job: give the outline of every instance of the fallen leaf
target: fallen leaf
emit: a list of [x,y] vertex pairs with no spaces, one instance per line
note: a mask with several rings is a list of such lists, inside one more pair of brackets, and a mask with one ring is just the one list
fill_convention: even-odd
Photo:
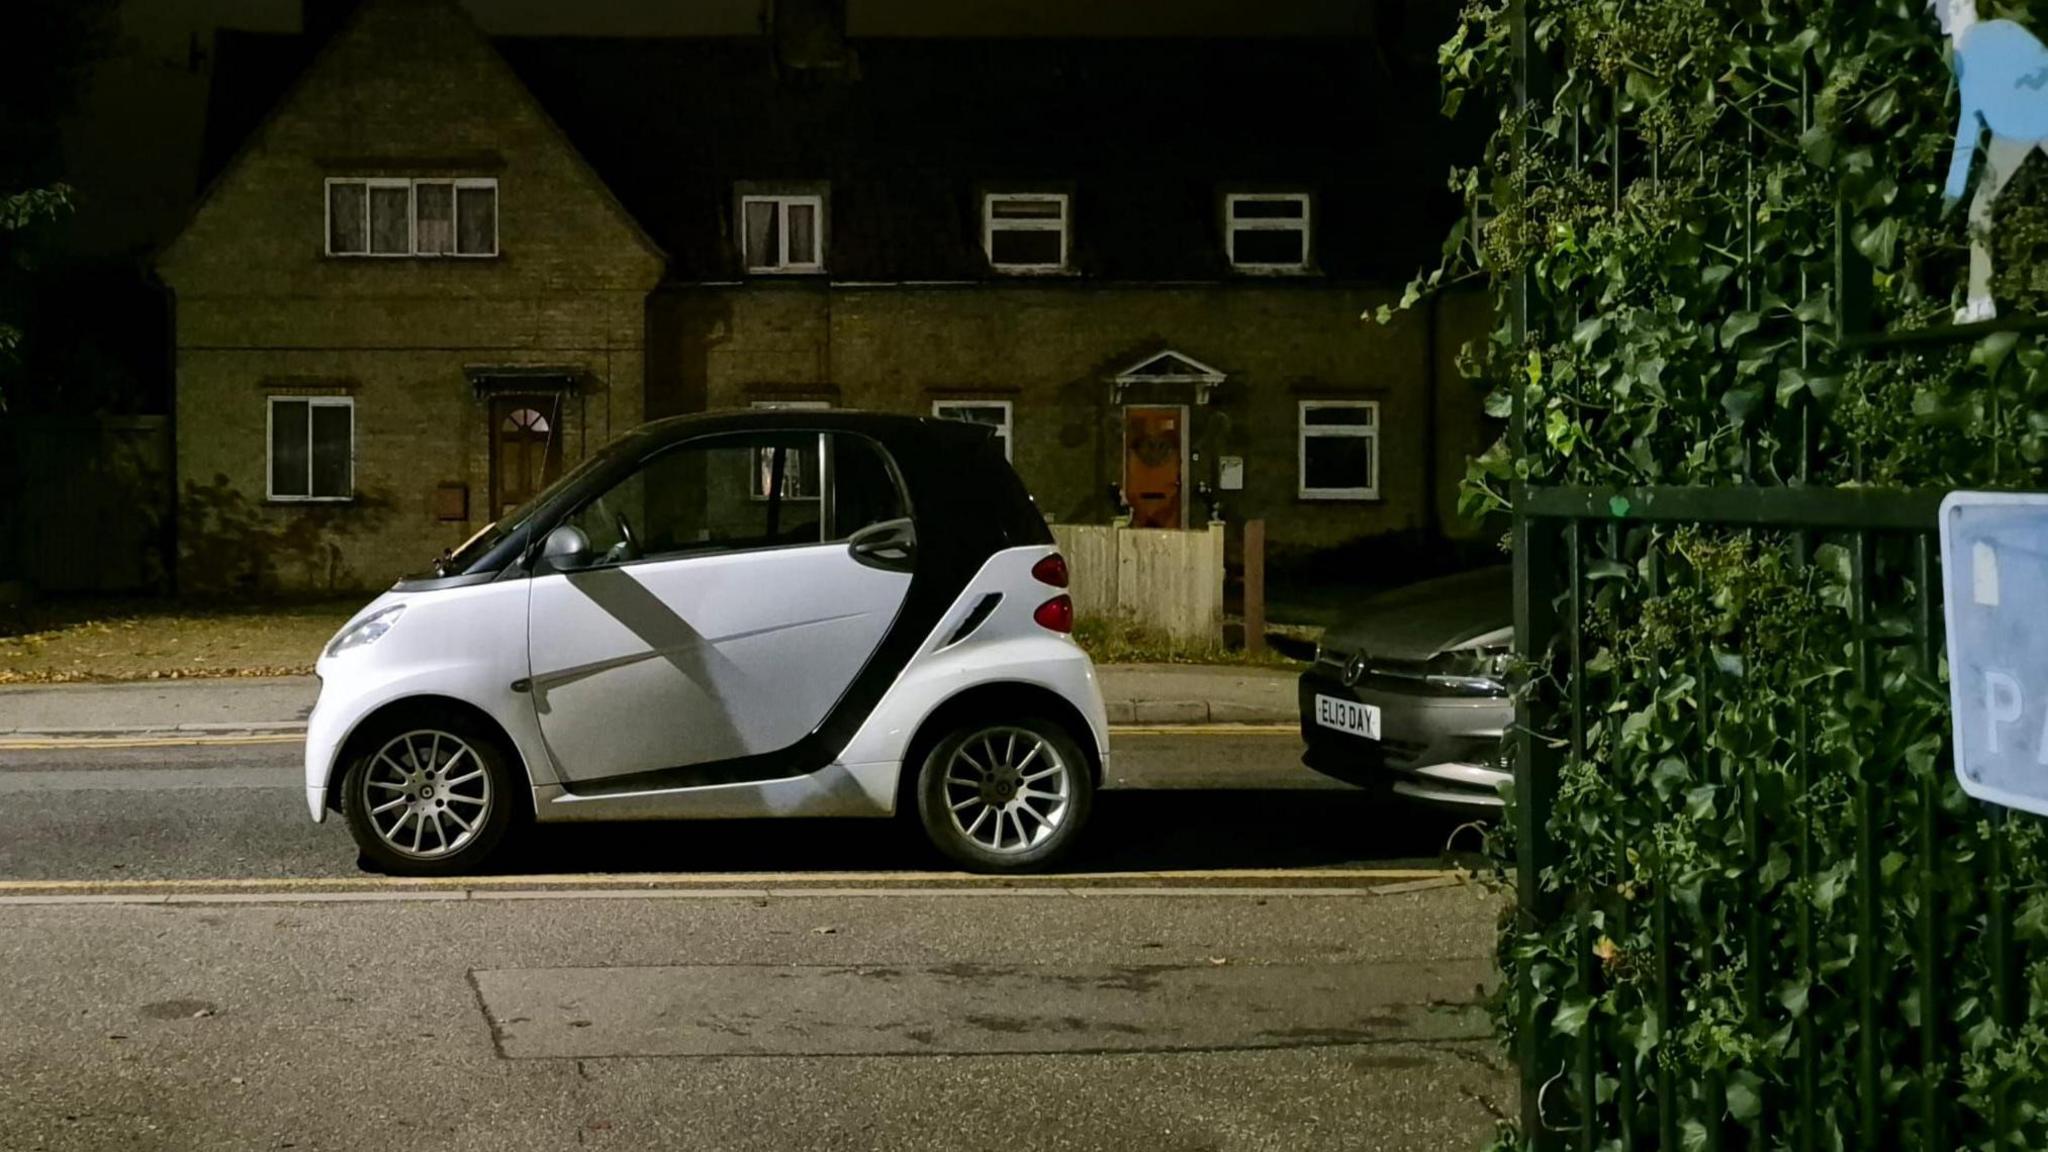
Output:
[[1213,966],[1223,966],[1229,963],[1228,959],[1223,957],[1211,957],[1208,962]]

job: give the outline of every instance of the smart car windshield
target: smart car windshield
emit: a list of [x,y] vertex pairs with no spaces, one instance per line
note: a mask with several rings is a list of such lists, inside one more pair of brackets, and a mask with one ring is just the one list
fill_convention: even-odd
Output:
[[432,574],[437,577],[456,576],[502,566],[505,560],[503,553],[512,542],[523,537],[524,530],[538,511],[544,507],[559,493],[611,457],[617,446],[588,456],[528,500],[478,532],[453,550],[434,560]]

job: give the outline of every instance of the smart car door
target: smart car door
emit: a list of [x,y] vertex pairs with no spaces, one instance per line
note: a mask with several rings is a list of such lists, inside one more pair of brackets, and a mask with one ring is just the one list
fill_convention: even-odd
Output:
[[781,761],[827,717],[870,661],[902,606],[915,564],[915,533],[894,467],[879,444],[848,432],[725,433],[672,445],[564,520],[588,545],[580,554],[536,568],[529,610],[530,691],[543,735],[564,783],[655,790],[791,775],[817,766]]

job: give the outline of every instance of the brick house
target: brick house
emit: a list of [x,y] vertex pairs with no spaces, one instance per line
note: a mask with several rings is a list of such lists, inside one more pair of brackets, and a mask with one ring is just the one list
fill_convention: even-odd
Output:
[[423,563],[640,419],[714,407],[809,404],[923,412],[996,424],[1044,510],[1059,520],[1106,520],[1125,500],[1136,523],[1172,528],[1263,515],[1277,548],[1306,550],[1389,533],[1437,533],[1448,523],[1463,456],[1482,442],[1479,398],[1451,366],[1481,308],[1423,308],[1383,327],[1359,321],[1433,254],[1447,218],[1426,31],[1405,51],[1360,40],[851,40],[811,24],[806,35],[646,40],[486,39],[450,0],[367,0],[324,45],[254,35],[221,44],[212,117],[221,173],[158,267],[175,294],[181,575],[186,586],[372,587]]

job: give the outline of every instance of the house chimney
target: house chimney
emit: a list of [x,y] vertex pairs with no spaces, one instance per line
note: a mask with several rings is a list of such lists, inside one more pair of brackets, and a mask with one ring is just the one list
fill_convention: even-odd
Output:
[[846,0],[765,0],[764,16],[778,67],[800,72],[838,72],[850,75],[855,66],[854,54],[846,43]]

